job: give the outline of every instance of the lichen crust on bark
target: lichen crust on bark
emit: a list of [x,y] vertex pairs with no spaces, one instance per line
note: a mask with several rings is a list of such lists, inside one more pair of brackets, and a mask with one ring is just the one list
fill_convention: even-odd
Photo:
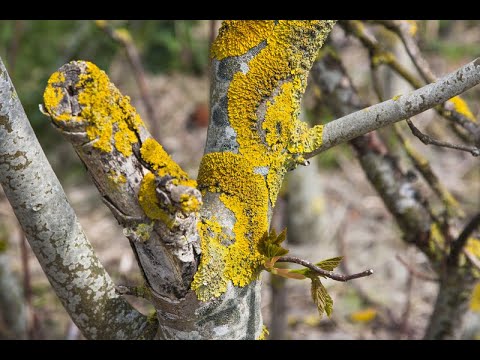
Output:
[[270,212],[275,203],[285,172],[304,162],[303,155],[322,145],[322,126],[310,128],[298,118],[301,97],[305,90],[308,72],[334,21],[224,21],[212,48],[212,80],[211,115],[205,152],[199,170],[198,187],[205,199],[210,194],[219,194],[210,201],[221,211],[214,213],[202,209],[199,229],[202,239],[202,258],[192,286],[200,299],[207,300],[217,297],[225,292],[229,283],[242,287],[256,279],[264,259],[258,248],[258,243],[268,229]]

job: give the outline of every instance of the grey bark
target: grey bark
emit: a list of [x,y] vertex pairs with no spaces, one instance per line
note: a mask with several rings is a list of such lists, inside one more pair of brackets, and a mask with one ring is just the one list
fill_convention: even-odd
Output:
[[451,98],[460,94],[480,83],[480,59],[478,58],[454,72],[443,77],[436,82],[432,83],[414,91],[369,107],[342,117],[326,124],[323,129],[323,142],[320,147],[304,157],[309,158],[334,146],[347,141],[376,129],[389,125],[401,120],[408,118],[444,102]]
[[0,60],[0,181],[7,197],[26,235],[31,247],[61,302],[73,320],[87,338],[134,339],[144,337],[152,337],[156,329],[155,323],[148,322],[146,317],[137,311],[124,299],[116,294],[114,284],[96,256],[67,200],[64,192],[36,138],[1,59]]

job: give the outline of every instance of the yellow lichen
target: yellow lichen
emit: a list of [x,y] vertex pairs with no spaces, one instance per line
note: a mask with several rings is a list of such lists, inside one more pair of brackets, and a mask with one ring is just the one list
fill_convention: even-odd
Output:
[[188,178],[188,175],[181,169],[179,165],[175,163],[158,142],[152,138],[148,138],[142,145],[140,152],[142,159],[146,161],[150,166],[152,171],[153,171],[158,175],[162,177],[168,175],[172,177],[172,183],[178,186],[178,184],[187,186],[196,187],[196,181]]
[[150,219],[159,220],[166,224],[170,229],[173,225],[174,220],[169,217],[169,215],[159,204],[156,193],[155,176],[152,172],[148,172],[142,180],[138,196],[139,202],[142,208],[145,213]]
[[199,210],[202,203],[194,196],[185,193],[180,195],[180,200],[182,211],[186,213],[191,212],[195,212]]
[[268,37],[272,31],[274,26],[274,20],[255,21],[247,20],[227,20],[223,22],[218,35],[211,49],[212,56],[220,60],[226,57],[242,55]]
[[[227,152],[206,154],[202,160],[198,178],[199,190],[220,194],[220,201],[235,215],[234,237],[226,242],[219,239],[220,230],[212,229],[211,219],[203,219],[200,228],[202,255],[200,264],[192,285],[200,300],[208,300],[224,292],[229,281],[238,286],[243,286],[255,279],[264,259],[258,251],[258,244],[268,227],[267,213],[270,205],[274,205],[288,166],[304,162],[302,155],[320,147],[322,140],[322,126],[308,128],[307,124],[299,120],[300,100],[305,89],[308,71],[327,32],[321,31],[329,26],[324,21],[281,21],[229,21],[224,23],[212,47],[212,55],[218,60],[243,54],[258,44],[265,45],[248,63],[248,72],[235,72],[228,90],[228,116],[230,124],[235,131],[239,154]],[[258,111],[264,108],[264,114]]]
[[50,108],[56,108],[60,103],[63,98],[63,93],[61,89],[56,86],[65,81],[65,77],[62,73],[57,71],[52,74],[48,81],[46,89],[43,96],[44,102],[45,105]]
[[[305,39],[305,33],[312,33],[320,23],[319,21],[279,21],[272,31],[264,33],[266,45],[248,64],[249,70],[246,74],[239,72],[235,73],[228,92],[228,112],[230,123],[236,132],[239,145],[239,152],[251,161],[253,166],[270,168],[267,180],[272,205],[274,205],[283,177],[286,163],[299,154],[308,152],[321,145],[322,135],[322,127],[308,128],[306,124],[298,119],[300,100],[306,85],[307,66],[305,63],[313,60],[316,54],[312,52],[311,60],[306,58],[301,45],[313,46],[304,42],[316,40]],[[257,110],[262,101],[267,98],[266,111],[262,127],[265,132],[265,139],[262,139],[255,126],[258,121]],[[243,42],[243,38],[238,38],[238,42]]]
[[262,328],[262,333],[260,335],[257,339],[258,340],[266,340],[269,334],[269,330],[268,329],[264,324]]
[[471,121],[476,122],[476,118],[475,117],[471,111],[467,103],[459,96],[456,96],[452,98],[448,100],[448,101],[452,103],[455,111],[461,114]]
[[73,115],[69,106],[58,107],[66,91],[62,85],[66,80],[63,73],[57,72],[51,76],[44,94],[44,102],[46,110],[51,114],[54,121],[59,122],[77,121],[85,123],[85,129],[88,139],[92,142],[92,146],[100,151],[111,152],[114,148],[126,157],[132,155],[132,145],[138,141],[135,132],[139,127],[144,126],[142,121],[131,104],[129,96],[123,96],[119,91],[110,81],[107,75],[95,65],[89,62],[84,62],[86,68],[79,76],[78,81],[75,86],[81,111],[77,116]]
[[206,154],[203,158],[198,178],[199,190],[220,193],[220,200],[235,215],[235,224],[233,228],[234,239],[227,239],[219,224],[211,220],[203,219],[200,229],[202,253],[201,263],[192,283],[192,287],[196,292],[200,300],[207,300],[220,295],[225,291],[229,279],[235,286],[244,286],[254,280],[258,274],[258,270],[263,261],[263,257],[259,252],[257,246],[259,240],[268,228],[267,212],[268,208],[268,193],[264,178],[260,175],[254,173],[250,162],[241,155],[226,152]]

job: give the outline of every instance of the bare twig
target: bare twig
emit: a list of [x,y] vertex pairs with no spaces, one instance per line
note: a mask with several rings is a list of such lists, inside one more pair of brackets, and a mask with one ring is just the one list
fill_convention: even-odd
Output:
[[471,219],[464,228],[456,240],[451,244],[451,248],[450,253],[448,260],[450,264],[457,264],[459,256],[468,240],[470,236],[476,228],[480,226],[480,212],[475,215]]
[[305,154],[306,159],[312,157],[332,147],[379,128],[413,116],[446,101],[451,98],[479,84],[480,82],[480,58],[478,58],[454,72],[447,75],[440,79],[436,82],[425,86],[408,94],[394,98],[353,113],[330,122],[323,127],[323,142],[321,146],[310,153]]
[[437,282],[440,280],[432,275],[426,274],[417,270],[399,255],[397,253],[396,258],[401,264],[405,266],[409,273],[418,278],[426,281]]
[[105,20],[96,21],[97,26],[101,29],[115,41],[124,47],[126,55],[139,89],[148,117],[148,122],[151,126],[152,134],[157,140],[160,140],[160,130],[158,124],[158,119],[155,108],[152,101],[147,83],[146,76],[138,50],[129,33],[126,29],[119,30],[114,28]]
[[413,135],[417,137],[423,144],[428,145],[433,145],[469,152],[474,156],[480,156],[480,149],[476,147],[469,146],[458,144],[451,144],[447,142],[435,139],[423,133],[414,125],[410,119],[405,119]]
[[[395,124],[394,129],[395,134],[402,144],[404,150],[416,169],[418,170],[428,185],[441,200],[445,206],[447,214],[454,214],[460,217],[465,216],[457,201],[447,188],[441,183],[438,177],[432,169],[428,160],[412,146],[411,142],[405,137],[399,125],[400,124]],[[445,223],[434,214],[430,206],[428,206],[429,211],[433,219],[440,223]]]
[[[351,20],[349,21],[340,21],[339,24],[349,33],[358,38],[361,42],[369,51],[372,69],[377,67],[382,64],[387,65],[400,76],[404,78],[413,88],[419,88],[424,84],[419,80],[398,61],[392,53],[384,49],[380,43],[368,32],[360,21]],[[445,102],[434,107],[438,114],[448,120],[461,126],[466,130],[477,146],[480,146],[480,126],[468,118]],[[412,61],[427,83],[432,83],[436,81],[436,77],[431,70],[428,64],[421,56],[415,40],[408,34],[410,25],[401,21],[397,21],[399,26],[403,27],[402,34],[408,38],[410,49],[406,49],[412,51],[414,45],[416,54]],[[456,127],[452,126],[455,133],[465,140],[465,134]],[[387,29],[393,31],[392,24],[388,25],[384,22],[378,21],[371,21],[382,24]]]
[[436,79],[436,77],[430,68],[429,64],[422,55],[417,43],[413,37],[410,30],[412,26],[403,20],[375,20],[371,21],[382,25],[386,28],[392,31],[398,35],[403,43],[405,48],[413,63],[422,77],[426,82],[434,82]]
[[299,264],[306,267],[315,272],[319,275],[327,277],[334,280],[344,282],[355,279],[372,275],[374,270],[369,269],[362,272],[349,275],[345,275],[337,274],[333,272],[324,270],[312,263],[306,260],[301,259],[297,257],[291,256],[281,256],[276,262],[287,262]]

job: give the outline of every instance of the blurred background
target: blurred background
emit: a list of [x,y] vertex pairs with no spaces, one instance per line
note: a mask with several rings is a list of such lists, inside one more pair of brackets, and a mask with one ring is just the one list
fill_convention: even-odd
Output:
[[[134,105],[155,136],[172,156],[194,178],[202,156],[209,116],[209,46],[216,35],[221,22],[217,20],[120,20],[111,21],[47,20],[1,20],[0,25],[0,53],[35,132],[87,234],[102,262],[117,284],[137,284],[141,279],[132,251],[120,228],[101,199],[73,150],[38,109],[49,76],[65,63],[78,59],[92,61],[106,72],[122,93],[130,96]],[[431,272],[427,260],[416,248],[405,243],[394,219],[366,177],[356,158],[355,152],[347,145],[340,145],[316,157],[311,165],[289,174],[274,216],[274,226],[287,227],[290,253],[314,261],[345,254],[350,273],[373,268],[375,275],[348,283],[324,282],[335,303],[332,317],[321,319],[310,297],[309,281],[280,280],[263,273],[263,316],[273,339],[421,339],[431,313],[438,285],[430,279],[412,275],[415,271],[422,274]],[[1,286],[18,286],[28,321],[28,339],[82,339],[81,335],[56,297],[26,241],[7,200],[0,192],[0,267]],[[436,74],[440,76],[452,71],[480,55],[480,21],[429,20],[417,22],[417,37],[423,54]],[[428,159],[433,170],[459,202],[467,217],[480,210],[480,161],[466,152],[424,145],[413,137],[412,145]],[[372,84],[367,49],[336,25],[330,37],[362,99],[370,103],[378,103]],[[302,119],[311,123],[324,123],[335,118],[324,104],[321,91],[310,81],[303,103]],[[454,138],[434,111],[429,111],[413,118],[418,127],[438,138]],[[465,332],[467,338],[480,338],[479,306],[472,301]],[[403,80],[386,71],[382,74],[383,84],[393,92],[390,96],[411,90]],[[475,117],[480,114],[480,88],[476,87],[463,96]],[[398,47],[391,34],[372,28],[380,42],[393,51]],[[15,338],[8,324],[4,309],[0,309],[0,338]],[[147,314],[151,310],[147,304],[132,298],[132,302]],[[411,69],[408,57],[399,50],[398,59]]]

